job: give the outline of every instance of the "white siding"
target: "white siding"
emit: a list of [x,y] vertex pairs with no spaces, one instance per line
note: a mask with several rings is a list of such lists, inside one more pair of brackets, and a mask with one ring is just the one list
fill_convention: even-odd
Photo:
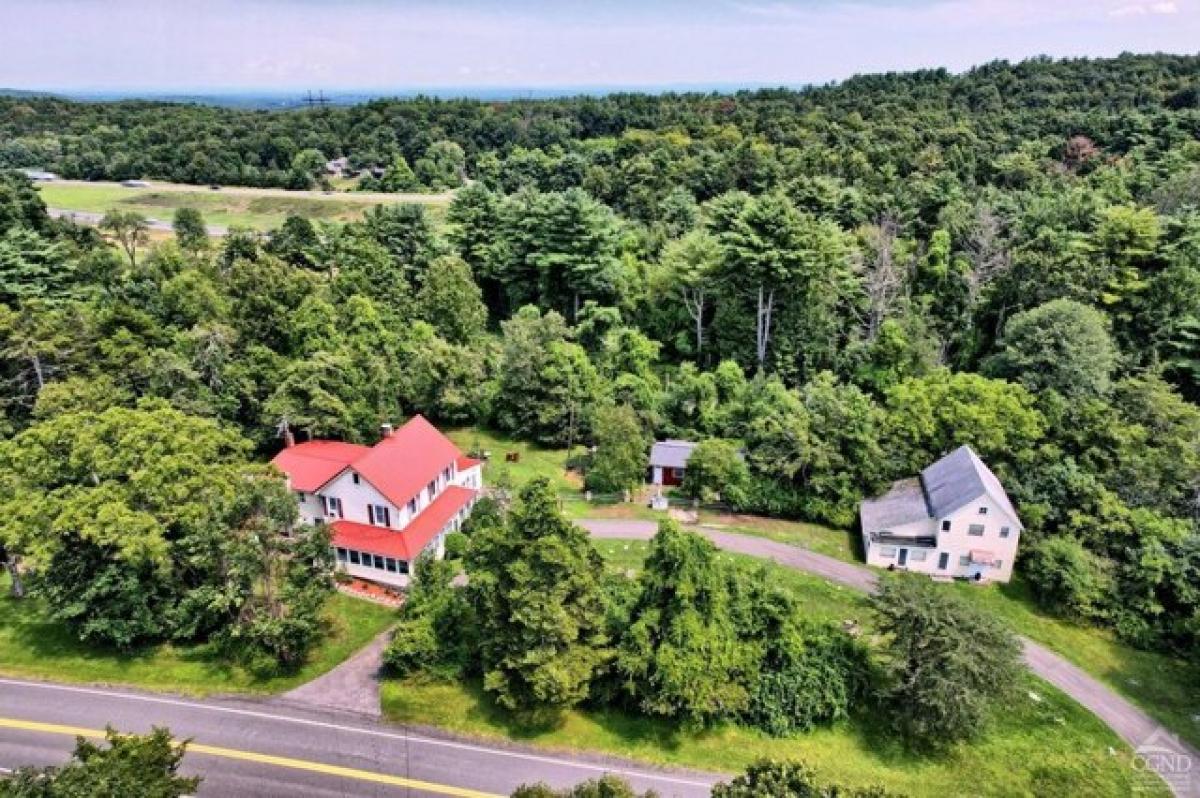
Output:
[[[889,566],[926,574],[973,579],[978,572],[987,581],[1008,582],[1011,578],[1020,536],[1020,524],[985,494],[945,518],[923,520],[886,530],[895,535],[937,535],[937,549],[887,544],[871,543],[869,530],[863,530],[863,542],[867,565],[885,568]],[[975,564],[961,565],[961,557],[968,556],[972,550],[990,551],[1001,564],[1000,568]],[[983,526],[983,535],[975,536],[968,533],[971,525]],[[947,568],[938,568],[942,552],[947,554]],[[906,563],[900,566],[901,549],[907,549]],[[1005,539],[1000,536],[1002,527],[1008,527],[1009,533]],[[942,522],[950,521],[949,531],[942,531]],[[980,507],[986,507],[987,513],[979,514]]]

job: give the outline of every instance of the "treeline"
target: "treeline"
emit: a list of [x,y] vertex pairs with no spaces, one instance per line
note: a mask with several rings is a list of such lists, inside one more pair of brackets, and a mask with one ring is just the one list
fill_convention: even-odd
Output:
[[995,62],[956,76],[942,70],[857,77],[844,83],[802,91],[772,90],[721,94],[618,95],[537,101],[379,100],[352,107],[274,113],[155,102],[79,103],[52,98],[0,97],[0,167],[43,167],[83,179],[161,178],[188,182],[292,186],[313,176],[295,168],[300,153],[317,152],[326,158],[348,157],[353,165],[386,167],[401,159],[430,184],[438,182],[436,169],[416,167],[422,159],[434,161],[441,142],[461,148],[467,173],[507,190],[532,183],[545,190],[579,186],[634,218],[651,221],[665,197],[682,186],[701,202],[736,188],[756,193],[797,180],[817,201],[833,202],[846,217],[866,220],[899,201],[933,221],[940,193],[954,185],[1006,185],[1029,178],[1031,162],[1060,153],[1065,139],[1081,132],[1097,141],[1107,157],[1122,157],[1152,138],[1188,137],[1196,133],[1198,100],[1196,56],[1125,56],[1110,60]]

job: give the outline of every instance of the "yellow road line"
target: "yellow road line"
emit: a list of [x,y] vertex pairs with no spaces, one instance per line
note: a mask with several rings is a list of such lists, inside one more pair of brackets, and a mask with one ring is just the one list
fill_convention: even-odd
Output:
[[[406,787],[458,798],[504,798],[496,794],[341,766],[201,744],[189,743],[187,747],[188,752],[257,763],[394,786]],[[104,739],[105,732],[100,730],[0,717],[0,728],[8,728],[52,734]]]

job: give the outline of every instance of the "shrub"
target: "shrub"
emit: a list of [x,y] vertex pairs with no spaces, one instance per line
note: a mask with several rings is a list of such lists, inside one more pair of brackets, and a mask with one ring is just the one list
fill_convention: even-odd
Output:
[[445,556],[446,560],[459,560],[464,554],[469,543],[467,536],[461,532],[453,532],[446,535],[444,540]]
[[799,634],[787,635],[776,651],[769,654],[755,688],[744,720],[771,734],[780,736],[812,729],[816,726],[845,718],[864,693],[868,682],[869,661],[866,649],[841,630],[830,626],[810,628]]
[[1025,568],[1026,575],[1040,604],[1057,613],[1081,619],[1099,619],[1107,614],[1106,603],[1113,590],[1110,561],[1089,552],[1077,539],[1067,536],[1058,536],[1047,539],[1034,548]]

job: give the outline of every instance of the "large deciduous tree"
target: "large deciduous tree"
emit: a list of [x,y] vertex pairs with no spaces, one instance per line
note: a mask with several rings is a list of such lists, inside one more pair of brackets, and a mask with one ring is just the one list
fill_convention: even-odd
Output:
[[994,375],[1016,380],[1033,392],[1052,389],[1069,398],[1104,395],[1110,387],[1110,377],[1116,366],[1118,354],[1108,332],[1106,318],[1100,311],[1069,299],[1058,299],[1015,315],[1005,325],[1001,350],[990,360],[989,369]]

